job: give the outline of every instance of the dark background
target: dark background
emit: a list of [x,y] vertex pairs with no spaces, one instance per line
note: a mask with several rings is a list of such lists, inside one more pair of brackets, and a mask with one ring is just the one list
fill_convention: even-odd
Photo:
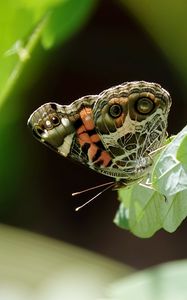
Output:
[[[25,102],[23,106],[23,117],[17,121],[14,138],[17,130],[21,131],[21,137],[24,141],[24,145],[20,143],[19,166],[25,176],[19,178],[15,172],[15,182],[10,184],[10,190],[15,188],[15,200],[8,189],[6,193],[6,204],[1,211],[1,222],[47,235],[97,252],[128,264],[134,267],[143,268],[163,262],[182,258],[186,258],[187,248],[186,238],[187,222],[183,223],[173,235],[161,230],[150,239],[140,239],[127,232],[116,227],[112,221],[119,204],[117,198],[117,193],[113,191],[107,191],[92,203],[78,212],[74,211],[76,207],[85,202],[95,194],[90,192],[75,198],[71,197],[71,193],[104,183],[109,181],[110,179],[59,156],[43,146],[34,139],[26,125],[29,115],[40,105],[49,101],[54,101],[63,104],[68,104],[78,98],[88,94],[96,94],[107,88],[126,81],[143,80],[157,82],[170,92],[173,102],[169,119],[169,134],[175,134],[185,126],[186,113],[185,100],[185,88],[174,68],[166,59],[164,55],[128,11],[124,12],[116,1],[101,1],[87,25],[62,46],[48,54],[48,64],[42,67],[42,71],[24,92]],[[15,142],[19,143],[19,139]]]

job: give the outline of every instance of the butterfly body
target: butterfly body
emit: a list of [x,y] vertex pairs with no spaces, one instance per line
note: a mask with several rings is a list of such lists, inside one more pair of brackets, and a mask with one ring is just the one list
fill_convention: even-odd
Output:
[[80,98],[69,105],[61,105],[52,102],[44,104],[35,111],[29,118],[28,123],[37,139],[65,157],[68,157],[83,164],[100,173],[114,178],[117,182],[116,186],[127,185],[144,177],[152,164],[151,152],[161,147],[166,137],[167,119],[171,104],[171,99],[169,93],[158,84],[141,81],[135,81],[116,86],[104,91],[98,95],[91,95]]

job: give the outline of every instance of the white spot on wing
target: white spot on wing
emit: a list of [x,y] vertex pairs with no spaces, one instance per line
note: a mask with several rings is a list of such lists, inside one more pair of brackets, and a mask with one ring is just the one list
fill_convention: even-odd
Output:
[[70,123],[69,119],[67,118],[62,118],[61,121],[62,125],[66,127],[68,127]]
[[72,142],[72,139],[74,134],[73,133],[69,135],[64,138],[64,141],[62,145],[58,147],[58,152],[62,155],[66,157],[67,157],[68,153],[69,154]]

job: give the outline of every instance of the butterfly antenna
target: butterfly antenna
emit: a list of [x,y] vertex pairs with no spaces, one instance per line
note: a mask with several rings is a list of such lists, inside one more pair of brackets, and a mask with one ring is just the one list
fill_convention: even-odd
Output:
[[[96,198],[106,191],[107,190],[111,188],[111,187],[115,185],[115,181],[114,183],[113,181],[111,185],[111,181],[109,186],[108,186],[104,189],[89,200],[82,205],[76,208],[75,211],[78,211],[79,210],[91,202]],[[100,186],[102,186],[107,184],[104,184]],[[92,187],[91,189],[93,189]]]
[[87,192],[91,190],[97,189],[101,187],[103,187],[107,185],[113,184],[115,182],[109,182],[107,183],[106,183],[92,187],[81,191],[72,193],[72,196],[74,196]]

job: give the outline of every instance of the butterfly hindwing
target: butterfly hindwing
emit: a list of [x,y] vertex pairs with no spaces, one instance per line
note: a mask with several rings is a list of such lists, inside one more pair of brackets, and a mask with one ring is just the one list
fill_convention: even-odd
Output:
[[170,94],[158,84],[141,81],[136,81],[122,84],[104,91],[98,95],[85,96],[75,101],[69,105],[60,105],[56,103],[47,103],[38,108],[29,118],[28,123],[32,130],[35,137],[42,142],[63,156],[68,157],[81,163],[101,173],[119,180],[123,180],[127,184],[143,177],[152,163],[150,153],[154,151],[162,145],[166,136],[167,120],[171,102]]

